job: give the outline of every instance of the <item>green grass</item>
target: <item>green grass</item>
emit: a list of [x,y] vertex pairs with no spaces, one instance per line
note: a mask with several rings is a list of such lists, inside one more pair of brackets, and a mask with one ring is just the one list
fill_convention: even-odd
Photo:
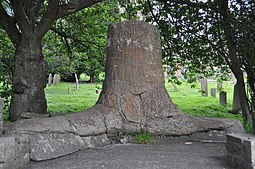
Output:
[[[79,85],[79,91],[76,92],[75,87],[75,83],[66,83],[62,82],[57,85],[48,87],[45,90],[48,107],[48,112],[52,114],[63,114],[76,112],[80,112],[94,106],[100,94],[96,94],[95,89],[95,84],[88,84],[83,83]],[[72,87],[72,91],[69,95],[68,93],[68,87]]]
[[[175,92],[171,84],[171,83],[166,82],[166,87],[170,94],[172,100],[175,105],[184,112],[196,116],[203,116],[221,118],[231,118],[236,119],[242,121],[241,115],[234,115],[227,112],[231,110],[232,104],[233,90],[234,84],[224,82],[223,85],[224,90],[227,91],[227,107],[221,106],[220,107],[218,93],[217,94],[217,98],[210,97],[202,97],[200,92],[200,85],[197,85],[196,88],[191,88],[190,84],[184,83],[178,86],[179,91]],[[83,111],[93,106],[96,102],[99,96],[95,91],[96,85],[94,84],[82,83],[78,92],[75,91],[75,83],[66,83],[62,82],[55,86],[48,87],[45,89],[48,106],[48,112],[52,114],[63,114]],[[208,82],[208,89],[216,88],[216,82]],[[69,85],[72,89],[72,93],[70,94],[67,93]]]
[[135,142],[141,144],[151,144],[155,142],[156,140],[155,136],[147,132],[142,133],[136,134],[133,136]]
[[229,113],[228,111],[231,110],[232,106],[233,92],[234,84],[232,83],[224,82],[223,85],[223,90],[227,92],[227,106],[225,107],[220,105],[219,102],[219,92],[217,92],[216,98],[211,97],[210,94],[210,89],[212,88],[216,88],[218,83],[214,82],[208,82],[208,88],[209,92],[208,97],[205,97],[201,96],[200,88],[200,84],[196,84],[198,85],[194,88],[190,88],[190,84],[184,83],[178,86],[179,91],[175,93],[174,89],[171,84],[166,82],[166,87],[169,93],[174,104],[180,109],[184,112],[195,116],[202,116],[218,118],[231,118],[236,119],[242,121],[242,119],[241,115],[234,115]]

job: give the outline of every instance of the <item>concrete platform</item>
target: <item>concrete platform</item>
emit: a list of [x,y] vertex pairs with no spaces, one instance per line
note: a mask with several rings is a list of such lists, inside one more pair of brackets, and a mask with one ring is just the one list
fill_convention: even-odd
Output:
[[189,137],[179,137],[177,138],[165,138],[158,142],[150,145],[134,144],[114,145],[100,148],[84,150],[67,156],[52,160],[40,162],[31,162],[22,169],[234,169],[228,164],[227,157],[227,152],[224,143],[211,143],[189,142]]

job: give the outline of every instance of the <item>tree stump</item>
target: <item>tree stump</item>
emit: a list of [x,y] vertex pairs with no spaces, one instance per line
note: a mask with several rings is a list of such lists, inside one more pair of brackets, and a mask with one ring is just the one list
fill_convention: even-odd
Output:
[[125,21],[120,23],[109,25],[108,42],[106,49],[107,54],[106,61],[106,76],[99,99],[95,108],[101,105],[105,108],[103,114],[107,114],[105,109],[110,108],[111,115],[112,119],[108,120],[112,122],[111,127],[107,127],[108,131],[112,131],[113,128],[119,130],[130,132],[139,132],[145,130],[155,134],[178,135],[188,134],[193,132],[206,130],[215,127],[220,124],[218,120],[217,123],[214,119],[193,117],[182,113],[172,102],[164,85],[164,75],[162,65],[162,57],[160,39],[160,34],[157,28],[142,21]]
[[239,121],[223,119],[214,119],[202,117],[195,117],[182,113],[172,102],[164,85],[164,81],[160,40],[160,34],[157,28],[142,21],[125,21],[120,23],[110,25],[108,38],[106,61],[106,75],[102,91],[100,94],[97,104],[93,107],[81,113],[69,114],[63,117],[59,116],[50,118],[40,119],[40,122],[31,119],[11,124],[6,132],[25,133],[41,132],[46,133],[73,133],[80,137],[98,136],[102,134],[113,135],[120,133],[137,133],[147,131],[156,135],[185,135],[201,131],[206,131],[213,129],[235,132],[239,132],[243,129]]

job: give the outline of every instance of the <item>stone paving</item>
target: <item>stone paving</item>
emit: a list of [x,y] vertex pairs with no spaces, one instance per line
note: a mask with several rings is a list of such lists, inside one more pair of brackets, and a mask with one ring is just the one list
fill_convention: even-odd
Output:
[[61,158],[40,162],[31,162],[22,169],[234,169],[229,164],[227,160],[227,153],[224,143],[212,143],[190,142],[189,141],[188,137],[181,137],[173,138],[165,138],[157,143],[148,145],[138,144],[120,144],[93,149],[84,150]]

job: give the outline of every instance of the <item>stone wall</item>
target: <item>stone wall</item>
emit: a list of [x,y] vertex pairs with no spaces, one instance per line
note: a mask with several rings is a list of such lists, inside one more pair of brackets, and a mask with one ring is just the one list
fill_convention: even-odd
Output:
[[235,169],[255,169],[255,135],[247,134],[228,134],[227,137],[227,142],[226,146],[228,153],[228,158],[230,162]]
[[3,105],[4,103],[2,98],[0,98],[0,137],[2,135],[3,131]]

